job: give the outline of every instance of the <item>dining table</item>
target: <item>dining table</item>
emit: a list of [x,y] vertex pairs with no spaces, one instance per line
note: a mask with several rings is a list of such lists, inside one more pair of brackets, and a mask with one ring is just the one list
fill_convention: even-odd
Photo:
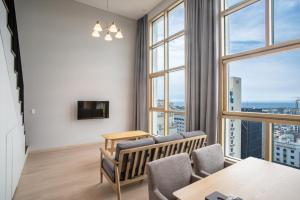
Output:
[[178,190],[172,194],[179,200],[205,200],[206,197],[215,192],[219,192],[227,196],[229,195],[239,197],[243,200],[300,200],[300,170],[291,167],[260,159],[251,157],[250,157],[234,164],[202,179]]

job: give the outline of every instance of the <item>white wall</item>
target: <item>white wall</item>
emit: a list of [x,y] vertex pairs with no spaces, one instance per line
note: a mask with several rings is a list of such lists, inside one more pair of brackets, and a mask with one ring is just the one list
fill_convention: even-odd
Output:
[[11,35],[7,27],[7,12],[3,3],[1,0],[0,5],[0,200],[10,200],[12,197],[19,181],[25,158],[25,139],[22,122],[20,105],[18,101],[18,92],[16,88],[16,75],[14,71],[14,58],[11,52]]
[[[133,83],[134,50],[136,29],[136,21],[119,16],[69,0],[16,0],[16,7],[25,89],[25,108],[26,140],[31,149],[41,149],[100,141],[102,133],[130,130],[131,126]],[[110,119],[77,120],[77,100],[110,100]],[[123,40],[104,41],[102,32],[101,38],[96,39],[91,37],[91,32],[95,22],[98,18],[109,23],[114,19],[121,28],[124,36]],[[36,109],[36,115],[31,115],[31,109]]]

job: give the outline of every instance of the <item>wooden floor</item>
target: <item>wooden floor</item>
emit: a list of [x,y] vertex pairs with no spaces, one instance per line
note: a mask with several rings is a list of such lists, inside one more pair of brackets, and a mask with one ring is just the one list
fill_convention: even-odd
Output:
[[[99,184],[99,145],[86,145],[84,146],[76,147],[54,151],[34,153],[29,154],[25,166],[16,192],[14,196],[14,200],[97,200],[116,200],[116,195],[111,186],[105,179],[103,184]],[[136,184],[122,188],[122,200],[147,200],[148,198],[147,181],[140,184]]]

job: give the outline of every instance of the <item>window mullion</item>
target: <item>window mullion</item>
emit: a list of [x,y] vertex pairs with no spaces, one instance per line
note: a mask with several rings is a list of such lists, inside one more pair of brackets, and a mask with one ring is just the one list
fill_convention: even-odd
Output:
[[265,16],[266,14],[265,23],[265,29],[266,37],[266,46],[271,46],[273,43],[273,5],[272,7],[273,2],[272,1],[274,0],[264,0],[266,1],[265,6]]
[[165,129],[164,130],[164,134],[167,135],[168,133],[168,117],[167,108],[169,103],[168,90],[169,81],[168,76],[167,69],[168,71],[168,43],[166,39],[168,36],[168,15],[166,11],[164,14],[165,23],[164,30],[165,28],[164,35],[165,40],[164,43],[165,46],[164,57],[165,55],[164,60],[165,67],[164,65],[165,71],[164,70],[165,83],[164,94],[165,99],[164,110],[165,115],[164,122]]

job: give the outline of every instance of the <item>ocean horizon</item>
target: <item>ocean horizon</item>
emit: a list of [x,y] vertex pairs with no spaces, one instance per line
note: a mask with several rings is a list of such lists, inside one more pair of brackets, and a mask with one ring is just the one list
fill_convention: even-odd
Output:
[[[254,108],[261,109],[282,108],[296,108],[296,104],[295,101],[289,101],[291,102],[286,101],[288,102],[242,102],[242,108]],[[175,106],[184,106],[184,102],[182,101],[172,101],[172,104],[173,102]]]
[[255,108],[259,109],[268,108],[266,109],[275,108],[296,108],[296,103],[294,102],[242,102],[242,108]]

